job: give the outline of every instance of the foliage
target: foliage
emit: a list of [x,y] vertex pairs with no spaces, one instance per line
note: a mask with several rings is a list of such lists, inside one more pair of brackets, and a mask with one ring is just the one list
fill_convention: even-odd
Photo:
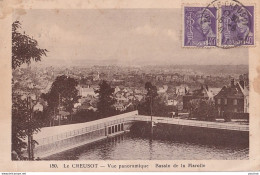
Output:
[[147,115],[152,115],[153,113],[154,101],[156,96],[158,96],[157,89],[157,87],[151,84],[153,83],[150,82],[146,82],[145,84],[145,88],[147,91],[147,93],[145,97],[145,100],[139,105],[138,110],[140,114]]
[[153,83],[150,82],[146,82],[145,84],[145,88],[147,91],[147,93],[144,100],[139,106],[138,108],[139,114],[144,115],[152,115],[153,113],[153,104],[155,103],[153,103],[156,96],[158,96],[157,89],[157,87],[151,84]]
[[[27,143],[23,140],[29,135],[34,134],[40,131],[40,129],[43,125],[42,117],[42,113],[38,111],[33,111],[31,102],[29,99],[23,100],[22,100],[20,95],[14,94],[13,93],[12,100],[13,101],[12,108],[12,150],[13,150],[17,153],[19,158],[23,160],[22,153],[22,149],[26,149],[27,145]],[[32,141],[36,143],[34,140]]]
[[160,96],[157,92],[157,88],[156,86],[151,84],[151,82],[147,82],[145,85],[145,89],[147,90],[147,93],[144,100],[142,101],[138,107],[138,110],[139,114],[144,115],[165,116],[163,117],[165,117],[169,115],[169,111],[170,112],[173,110],[171,106],[167,106],[166,103],[167,98],[166,97],[164,94],[160,94]]
[[139,100],[135,99],[132,99],[131,101],[131,105],[128,106],[124,112],[129,112],[137,110],[140,103]]
[[19,21],[15,21],[12,25],[12,69],[15,69],[25,63],[30,64],[32,60],[36,62],[41,61],[41,57],[46,55],[47,50],[46,49],[42,49],[38,47],[38,42],[34,39],[30,37],[24,33],[24,34],[19,33],[18,29],[21,28],[21,25]]
[[158,116],[164,116],[164,117],[168,116],[171,111],[172,113],[172,109],[173,110],[171,106],[167,106],[166,103],[166,101],[165,96],[161,95],[159,95],[156,97],[155,98],[153,102],[153,115]]
[[151,99],[152,97],[152,99],[158,95],[157,91],[157,87],[151,84],[153,83],[150,82],[146,82],[145,84],[145,88],[147,91],[147,95],[145,96],[149,99],[150,98]]
[[[24,142],[25,138],[30,136],[35,133],[38,132],[43,125],[42,120],[44,118],[42,112],[34,112],[31,105],[31,100],[27,99],[28,100],[22,100],[20,95],[16,94],[17,87],[14,87],[15,85],[12,86],[12,158],[17,159],[23,159],[22,152],[23,149],[26,149],[28,143]],[[19,21],[15,21],[12,25],[12,69],[14,70],[20,66],[25,63],[30,64],[31,60],[36,61],[41,61],[41,57],[46,55],[47,49],[40,49],[38,46],[38,42],[24,33],[24,34],[19,33],[18,29],[22,27]],[[32,147],[37,142],[35,140],[31,140]],[[14,157],[13,155],[18,155]]]
[[66,111],[71,113],[75,103],[77,103],[80,96],[78,96],[78,91],[76,87],[77,87],[78,83],[74,78],[68,77],[64,75],[61,76],[58,76],[53,83],[50,90],[47,94],[42,94],[42,98],[47,101],[49,109],[52,110],[58,110],[58,108],[63,109]]
[[78,111],[74,114],[73,115],[73,122],[76,123],[88,122],[91,121],[96,120],[98,119],[97,112],[93,111],[94,110],[83,109]]
[[210,100],[200,99],[194,99],[189,102],[188,107],[189,108],[191,117],[194,117],[198,119],[205,120],[215,120],[216,115],[217,112],[215,106],[214,101]]
[[114,105],[116,101],[113,96],[115,89],[110,86],[106,81],[102,81],[99,85],[99,89],[98,89],[94,92],[98,94],[97,111],[98,112],[100,117],[102,118],[114,115],[116,112],[115,108],[112,106]]

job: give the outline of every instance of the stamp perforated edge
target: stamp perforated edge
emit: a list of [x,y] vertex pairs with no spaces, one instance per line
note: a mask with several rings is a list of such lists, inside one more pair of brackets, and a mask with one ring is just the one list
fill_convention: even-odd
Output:
[[[189,3],[187,2],[181,3],[181,21],[182,19],[181,26],[181,48],[186,49],[215,49],[220,48],[224,49],[241,48],[254,48],[258,46],[258,35],[257,37],[258,29],[258,18],[257,14],[258,10],[257,4],[254,0],[254,2],[250,1],[251,2],[240,3],[243,4],[245,6],[254,6],[254,13],[253,17],[254,23],[254,44],[252,45],[245,45],[233,46],[229,46],[225,47],[221,46],[219,37],[221,34],[218,30],[219,22],[216,22],[217,31],[216,32],[216,38],[217,42],[216,46],[205,46],[201,47],[195,46],[185,46],[184,43],[184,34],[185,36],[184,29],[184,17],[185,19],[184,8],[185,6],[200,7],[207,7],[211,3],[215,1],[211,1],[208,3]],[[223,0],[221,4],[225,4],[226,0],[225,1]],[[238,1],[230,0],[236,2]],[[217,16],[218,14],[218,13],[219,9],[217,12]],[[217,17],[216,21],[218,19],[218,15]],[[214,0],[216,1],[218,0]]]

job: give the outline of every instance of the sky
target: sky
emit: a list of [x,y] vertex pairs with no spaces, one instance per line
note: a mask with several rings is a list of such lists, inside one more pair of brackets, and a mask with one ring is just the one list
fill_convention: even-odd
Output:
[[48,50],[47,57],[42,59],[41,64],[52,65],[83,65],[102,64],[135,65],[155,65],[186,64],[218,65],[229,64],[248,64],[248,48],[243,48],[221,49],[222,48],[208,49],[204,48],[196,49],[192,49],[182,48],[182,18],[180,9],[101,9],[97,10],[93,9],[73,10],[68,9],[46,10],[27,10],[25,15],[20,15],[14,14],[13,20],[19,20],[23,26],[21,30],[38,41],[40,47]]

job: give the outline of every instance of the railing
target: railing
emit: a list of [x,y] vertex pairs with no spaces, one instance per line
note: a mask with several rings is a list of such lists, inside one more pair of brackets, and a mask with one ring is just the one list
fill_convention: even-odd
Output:
[[40,144],[38,145],[43,145],[52,143],[58,141],[71,138],[77,136],[93,132],[98,130],[105,129],[110,126],[117,124],[124,123],[131,121],[125,118],[120,118],[115,120],[109,121],[102,123],[97,124],[74,130],[72,130],[62,133],[52,136],[44,138],[39,139],[36,141]]
[[[180,119],[167,118],[159,117],[153,117],[153,122],[162,123],[174,124],[179,125],[193,126],[200,127],[212,128],[219,129],[231,130],[244,131],[249,131],[249,126],[237,125],[230,124],[226,123],[216,123],[200,121],[195,121]],[[136,116],[134,117],[128,118],[128,120],[143,121],[147,121],[147,122],[151,121],[151,120],[150,116]]]
[[[130,122],[135,121],[144,121],[148,122],[152,121],[150,116],[138,116],[134,116],[126,117],[104,122],[105,123],[100,123],[74,130],[72,130],[52,136],[44,138],[38,139],[37,138],[37,142],[41,145],[49,144],[58,141],[71,138],[77,136],[97,131],[98,130],[105,129],[110,126],[117,124]],[[165,123],[172,124],[189,126],[202,127],[208,128],[223,129],[228,130],[245,131],[249,131],[249,127],[248,126],[236,125],[220,123],[216,123],[200,121],[195,121],[180,119],[169,118],[157,117],[153,117],[153,121],[157,123]]]

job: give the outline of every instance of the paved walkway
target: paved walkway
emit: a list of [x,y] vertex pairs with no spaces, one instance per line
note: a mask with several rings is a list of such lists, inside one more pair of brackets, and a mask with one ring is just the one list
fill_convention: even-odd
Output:
[[[164,123],[180,125],[189,126],[203,127],[208,128],[212,128],[228,130],[245,131],[249,131],[249,126],[244,124],[226,123],[217,122],[201,121],[194,120],[180,119],[175,118],[157,117],[153,116],[153,122],[158,123]],[[131,118],[132,120],[143,121],[151,121],[151,117],[150,116],[136,115],[136,116]]]
[[105,128],[107,126],[109,126],[120,123],[124,123],[128,121],[130,122],[131,121],[127,118],[132,118],[138,114],[137,111],[132,111],[134,112],[131,112],[114,116],[97,120],[83,123],[72,124],[59,126],[49,127],[42,128],[40,132],[39,132],[33,136],[35,140],[37,140],[38,143],[43,144],[48,144],[57,141],[73,137]]
[[[149,116],[138,115],[137,111],[127,113],[123,114],[102,119],[94,121],[76,124],[65,125],[59,126],[42,128],[41,131],[34,135],[34,139],[38,141],[41,145],[44,144],[48,144],[57,141],[73,137],[105,128],[107,126],[111,126],[116,124],[137,121],[151,121],[151,117]],[[222,129],[228,130],[245,131],[249,131],[249,126],[241,124],[231,123],[212,122],[192,120],[161,117],[155,117],[154,115],[153,120],[156,123],[164,123],[180,125],[189,126]]]

